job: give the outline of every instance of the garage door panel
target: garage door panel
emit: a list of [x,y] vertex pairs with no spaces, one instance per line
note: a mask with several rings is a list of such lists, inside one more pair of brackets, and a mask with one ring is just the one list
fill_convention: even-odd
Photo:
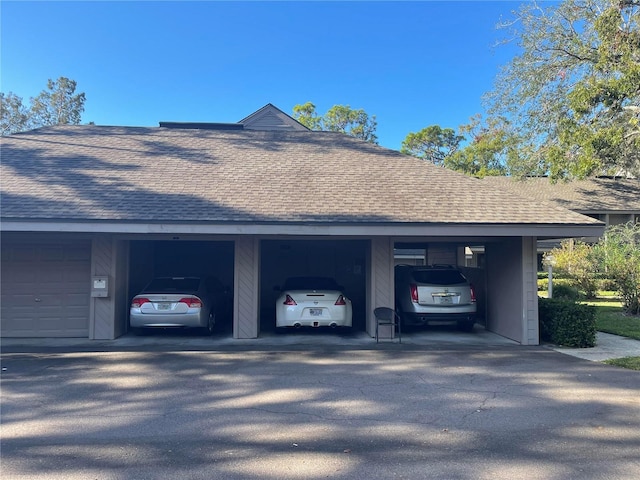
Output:
[[65,304],[69,307],[78,307],[89,308],[90,301],[88,296],[83,294],[73,294],[71,295],[67,295]]
[[57,268],[43,268],[39,273],[39,277],[36,281],[40,284],[50,283],[50,285],[46,288],[51,289],[55,289],[55,287],[60,287],[60,283],[64,282],[64,276],[62,273],[63,265],[57,265]]
[[25,290],[25,285],[31,285],[35,283],[38,275],[33,271],[33,267],[13,268],[8,263],[3,261],[2,276],[2,284],[3,292],[10,291],[20,292]]
[[12,311],[10,316],[3,316],[2,321],[2,327],[3,331],[16,329],[21,330],[29,329],[33,330],[36,326],[36,320],[33,312],[33,308],[17,308]]
[[72,315],[74,314],[73,309],[62,319],[60,319],[56,310],[50,312],[53,314],[47,317],[46,312],[44,316],[41,315],[38,321],[38,328],[43,331],[48,330],[68,331],[73,330],[84,330],[85,317],[81,314],[84,312],[78,311],[76,316]]
[[3,307],[21,308],[28,307],[32,308],[34,305],[34,295],[30,294],[23,294],[17,293],[17,289],[15,292],[8,290],[10,289],[5,290],[5,286],[3,284],[3,294],[1,298]]
[[90,280],[91,251],[90,241],[70,241],[57,244],[29,243],[23,244],[3,242],[2,247],[3,256],[2,269],[2,305],[0,309],[2,316],[2,337],[88,337],[89,331]]
[[32,245],[13,245],[9,247],[3,247],[2,250],[3,255],[2,260],[5,261],[14,261],[22,263],[37,263],[38,259],[38,254],[34,250]]

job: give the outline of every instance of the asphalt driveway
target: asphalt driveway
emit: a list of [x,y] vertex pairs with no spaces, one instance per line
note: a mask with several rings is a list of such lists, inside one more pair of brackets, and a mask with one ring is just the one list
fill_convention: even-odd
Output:
[[349,347],[328,345],[245,348],[237,346],[204,350],[155,349],[82,352],[6,353],[2,355],[1,474],[2,479],[284,479],[626,479],[640,479],[640,373],[572,357],[542,347],[453,345],[431,346],[384,344],[375,346]]

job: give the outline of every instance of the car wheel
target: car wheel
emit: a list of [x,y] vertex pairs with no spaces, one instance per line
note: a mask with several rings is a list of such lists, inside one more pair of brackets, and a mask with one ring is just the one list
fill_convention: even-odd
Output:
[[215,330],[216,326],[216,314],[212,312],[209,315],[209,322],[207,326],[207,332],[209,332],[209,335],[213,335],[213,331]]
[[215,328],[216,322],[216,318],[215,313],[211,312],[208,319],[207,320],[207,325],[206,327],[202,329],[204,334],[207,335],[213,335],[213,332]]

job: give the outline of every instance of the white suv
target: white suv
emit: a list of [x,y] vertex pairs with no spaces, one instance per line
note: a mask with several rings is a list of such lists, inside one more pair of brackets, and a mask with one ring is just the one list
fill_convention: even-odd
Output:
[[470,332],[474,327],[477,309],[475,293],[472,286],[459,269],[448,265],[421,266],[399,265],[395,267],[395,297],[396,309],[400,317],[403,326],[416,325],[439,324],[445,322],[456,323],[459,329]]

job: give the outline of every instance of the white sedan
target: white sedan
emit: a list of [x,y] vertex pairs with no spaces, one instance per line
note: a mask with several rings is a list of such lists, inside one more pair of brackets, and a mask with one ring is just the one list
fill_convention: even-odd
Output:
[[342,292],[343,288],[338,285],[334,279],[326,277],[290,277],[281,288],[276,287],[280,294],[276,302],[276,328],[291,327],[352,327],[352,303]]

